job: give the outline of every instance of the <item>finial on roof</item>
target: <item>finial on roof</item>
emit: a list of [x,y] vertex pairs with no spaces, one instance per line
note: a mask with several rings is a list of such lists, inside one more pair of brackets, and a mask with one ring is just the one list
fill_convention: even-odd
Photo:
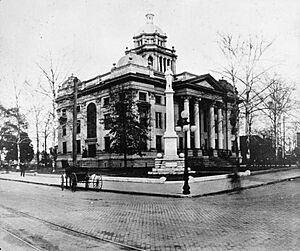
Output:
[[149,13],[147,14],[146,15],[147,24],[153,24],[153,20],[154,14]]

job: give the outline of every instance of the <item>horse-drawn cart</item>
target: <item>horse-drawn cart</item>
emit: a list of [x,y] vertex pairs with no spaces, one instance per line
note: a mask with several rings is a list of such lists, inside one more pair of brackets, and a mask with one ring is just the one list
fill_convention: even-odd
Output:
[[102,176],[99,171],[95,171],[95,170],[83,167],[80,167],[80,165],[76,166],[70,166],[67,162],[63,162],[63,167],[65,171],[61,176],[61,188],[63,191],[66,186],[66,188],[70,187],[71,191],[76,191],[76,190],[78,183],[84,183],[87,190],[90,186],[90,184],[92,184],[92,188],[96,190],[97,191],[101,190],[103,183]]

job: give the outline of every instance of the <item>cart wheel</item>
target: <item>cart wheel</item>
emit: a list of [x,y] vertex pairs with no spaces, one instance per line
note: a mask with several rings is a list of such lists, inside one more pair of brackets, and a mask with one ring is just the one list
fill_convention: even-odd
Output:
[[93,188],[97,190],[97,191],[101,190],[103,183],[102,175],[100,174],[95,174],[93,180]]
[[71,191],[74,192],[76,191],[77,182],[77,178],[76,173],[72,173],[70,177],[70,186],[71,184],[70,188],[71,186]]
[[61,176],[61,189],[63,192],[64,189],[64,185],[65,187],[64,183],[65,181],[63,173]]

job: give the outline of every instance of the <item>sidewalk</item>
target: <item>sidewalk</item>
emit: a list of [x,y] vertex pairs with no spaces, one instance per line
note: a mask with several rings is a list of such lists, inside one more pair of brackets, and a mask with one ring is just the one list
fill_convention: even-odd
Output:
[[[215,176],[202,177],[196,178],[190,177],[189,182],[191,194],[187,196],[182,194],[183,181],[167,181],[163,178],[159,179],[133,178],[117,177],[103,176],[103,184],[102,191],[107,192],[115,192],[122,193],[139,194],[156,196],[179,197],[194,197],[210,195],[221,193],[230,192],[231,190],[230,182],[226,175],[219,175]],[[242,177],[242,187],[245,189],[274,183],[300,177],[300,168],[293,167],[295,168],[282,168],[282,170],[273,170],[266,172],[251,173],[250,176],[245,173],[241,173]],[[26,173],[26,177],[21,177],[19,173],[14,172],[6,173],[4,171],[0,173],[0,179],[21,182],[43,185],[55,186],[60,187],[61,181],[61,176],[57,174],[42,174]],[[78,185],[79,188],[84,188],[84,184],[80,183]]]

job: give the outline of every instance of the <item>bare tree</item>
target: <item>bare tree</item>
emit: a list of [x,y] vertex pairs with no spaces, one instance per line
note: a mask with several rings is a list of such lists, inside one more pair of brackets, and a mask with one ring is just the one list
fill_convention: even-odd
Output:
[[[54,63],[52,56],[50,55],[48,59],[46,61],[48,62],[44,65],[40,64],[37,64],[42,73],[43,76],[46,81],[46,84],[40,84],[39,87],[38,92],[46,96],[49,100],[51,104],[50,115],[49,121],[48,119],[47,122],[47,127],[49,127],[51,122],[52,132],[52,148],[54,149],[55,148],[57,133],[57,118],[56,114],[57,104],[56,105],[57,92],[62,83],[66,80],[67,76],[67,74],[63,74],[62,65],[59,63]],[[53,169],[56,169],[55,165]],[[44,150],[47,151],[47,149]],[[56,164],[55,162],[54,165]]]
[[268,118],[271,123],[271,125],[274,143],[276,159],[278,158],[279,130],[281,121],[282,119],[284,124],[285,120],[284,116],[288,116],[292,111],[296,109],[296,101],[292,97],[293,92],[296,88],[292,85],[289,85],[277,76],[275,75],[274,77],[267,79],[266,84],[268,87],[266,92],[267,95],[263,98],[261,98],[261,102],[260,109],[263,114]]
[[[240,37],[235,38],[231,35],[221,35],[220,33],[219,47],[227,62],[227,64],[220,69],[219,73],[233,84],[239,90],[239,101],[241,101],[241,114],[245,119],[245,133],[248,137],[247,141],[249,145],[249,136],[251,133],[251,127],[256,110],[256,106],[261,102],[261,97],[265,95],[265,93],[268,88],[261,86],[261,80],[266,72],[272,67],[264,68],[261,65],[262,58],[267,50],[274,42],[266,42],[261,38],[254,37],[249,36],[248,40],[241,40]],[[248,151],[249,147],[247,147]]]

